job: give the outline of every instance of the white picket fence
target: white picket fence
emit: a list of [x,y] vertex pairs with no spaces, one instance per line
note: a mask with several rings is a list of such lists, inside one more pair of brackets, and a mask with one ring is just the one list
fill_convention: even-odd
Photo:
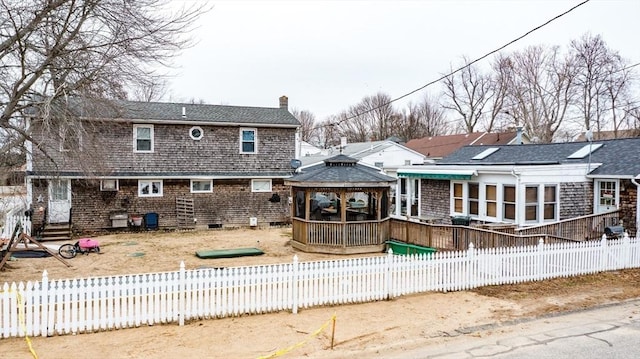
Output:
[[292,263],[256,266],[186,270],[183,262],[179,271],[77,279],[49,280],[45,271],[41,282],[4,284],[0,293],[0,338],[23,336],[45,336],[82,333],[165,323],[184,323],[189,320],[267,313],[287,310],[296,313],[301,308],[378,301],[413,293],[433,291],[457,291],[483,286],[532,281],[629,268],[640,268],[640,241],[626,236],[622,239],[560,244],[540,244],[536,246],[493,249],[469,249],[465,251],[406,256],[386,255],[349,259],[299,263],[296,256]]
[[13,234],[15,227],[19,222],[22,226],[23,232],[31,236],[31,228],[32,226],[30,218],[23,215],[19,215],[12,212],[6,214],[4,223],[2,227],[2,231],[0,233],[0,238],[10,239]]

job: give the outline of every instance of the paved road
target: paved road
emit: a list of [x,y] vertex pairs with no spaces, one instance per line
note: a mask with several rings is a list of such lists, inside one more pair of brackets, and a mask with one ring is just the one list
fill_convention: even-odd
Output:
[[589,359],[593,358],[602,359],[623,359],[640,358],[640,300],[636,300],[597,308],[499,326],[491,326],[464,329],[465,333],[436,346],[427,346],[392,356],[382,356],[391,359],[428,358],[449,359],[482,358],[555,359],[574,358]]

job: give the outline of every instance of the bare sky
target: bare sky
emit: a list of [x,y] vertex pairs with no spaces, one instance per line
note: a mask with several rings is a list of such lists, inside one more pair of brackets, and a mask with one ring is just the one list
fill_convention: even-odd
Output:
[[[581,0],[507,0],[337,1],[290,0],[286,1],[208,1],[214,8],[200,20],[193,35],[198,42],[194,47],[186,50],[176,60],[177,67],[169,89],[170,101],[202,100],[206,103],[244,106],[277,107],[280,95],[289,96],[289,107],[312,112],[318,120],[341,112],[365,97],[380,91],[397,98],[436,79],[460,63],[462,55],[474,59],[503,45],[583,1]],[[566,46],[586,33],[600,34],[609,46],[633,63],[640,62],[640,0],[592,0],[502,51],[509,52],[540,44]],[[441,90],[438,84],[395,103],[397,109],[405,108],[407,101],[418,102],[428,91],[435,93]],[[489,58],[480,64],[488,65]]]

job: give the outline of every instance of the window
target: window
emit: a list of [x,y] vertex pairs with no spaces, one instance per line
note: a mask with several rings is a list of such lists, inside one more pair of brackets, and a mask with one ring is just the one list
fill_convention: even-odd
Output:
[[525,186],[525,221],[533,221],[538,222],[538,186]]
[[200,140],[203,136],[204,133],[201,127],[195,126],[191,128],[189,132],[190,136],[193,140]]
[[139,197],[160,197],[163,195],[162,184],[163,184],[161,180],[139,180],[138,185],[138,193]]
[[516,193],[515,186],[505,185],[503,188],[503,219],[508,220],[515,220],[516,204]]
[[374,162],[374,166],[381,169],[383,168],[384,164],[383,162]]
[[100,190],[103,191],[118,191],[119,187],[119,184],[117,179],[105,179],[100,181]]
[[556,220],[557,198],[557,185],[545,185],[544,188],[544,220]]
[[486,197],[486,215],[489,217],[497,217],[497,185],[485,185]]
[[455,213],[463,213],[463,184],[461,183],[453,183],[453,208]]
[[257,130],[253,129],[241,128],[240,131],[240,153],[257,153],[257,143],[256,139],[257,135]]
[[600,213],[616,209],[617,207],[616,194],[617,196],[617,181],[603,180],[596,181],[596,209],[597,213]]
[[251,184],[252,192],[271,192],[272,190],[272,183],[270,179],[252,179]]
[[134,125],[134,152],[153,152],[154,148],[154,130],[153,125]]
[[213,192],[213,189],[212,180],[191,180],[191,193],[209,193]]
[[479,183],[468,183],[468,189],[469,193],[468,196],[468,204],[469,208],[468,209],[469,215],[474,215],[479,216]]

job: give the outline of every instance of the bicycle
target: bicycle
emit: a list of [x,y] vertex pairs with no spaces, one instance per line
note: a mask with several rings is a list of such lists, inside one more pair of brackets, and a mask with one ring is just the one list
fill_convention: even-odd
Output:
[[75,257],[78,253],[83,254],[88,254],[92,252],[100,254],[100,249],[98,241],[92,239],[84,238],[86,239],[81,239],[74,244],[65,244],[61,246],[58,251],[60,256],[66,259],[70,259]]

